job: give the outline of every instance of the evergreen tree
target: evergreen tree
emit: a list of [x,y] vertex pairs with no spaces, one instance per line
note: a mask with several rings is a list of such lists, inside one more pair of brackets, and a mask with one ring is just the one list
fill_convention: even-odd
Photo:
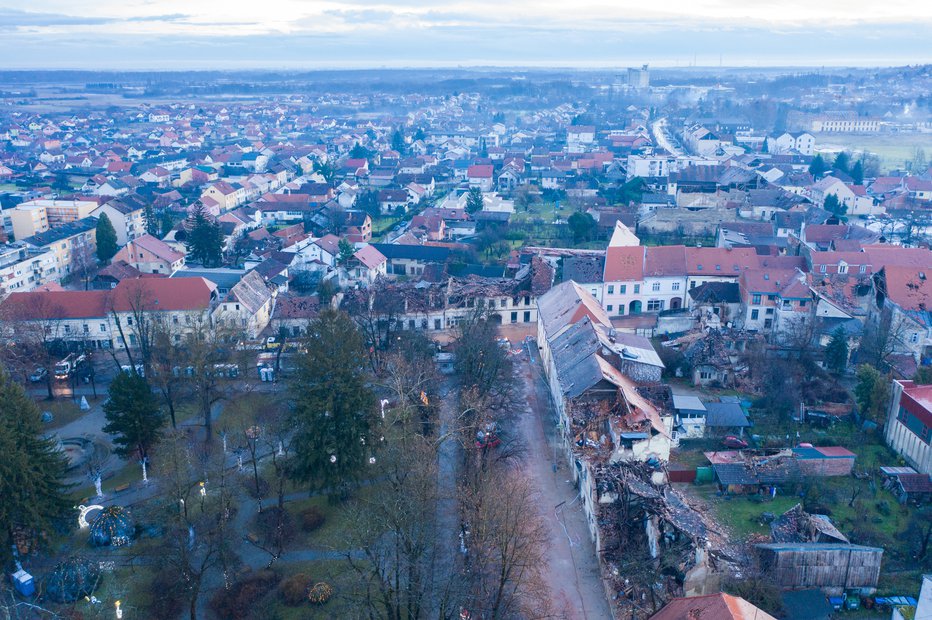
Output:
[[159,221],[152,204],[147,204],[143,212],[143,219],[146,232],[150,235],[158,237],[159,233]]
[[375,398],[369,387],[364,370],[367,360],[363,339],[354,323],[345,313],[327,308],[309,324],[303,349],[305,353],[298,360],[292,393],[294,404],[291,415],[296,434],[293,445],[298,446],[292,462],[292,477],[307,484],[310,490],[328,489],[332,500],[346,495],[349,484],[358,479],[367,467],[372,450],[378,444],[371,439],[377,423]]
[[861,365],[857,371],[857,383],[855,387],[855,398],[862,416],[879,424],[883,424],[890,397],[890,380],[873,367],[866,365]]
[[368,159],[369,155],[370,155],[369,150],[357,142],[352,148],[349,153],[350,158],[357,159]]
[[170,212],[166,209],[164,209],[161,214],[160,219],[160,236],[164,236],[170,231],[171,231],[175,224]]
[[855,184],[859,185],[863,184],[865,175],[864,173],[862,161],[858,160],[850,170],[850,174]]
[[828,170],[828,166],[821,155],[816,155],[811,162],[808,171],[815,179],[821,178]]
[[846,151],[841,151],[836,157],[833,163],[833,168],[834,168],[845,173],[850,173],[851,157]]
[[394,132],[392,136],[391,143],[392,149],[403,155],[405,153],[406,147],[405,136],[400,128]]
[[825,356],[826,366],[837,375],[843,373],[847,365],[849,349],[847,335],[843,327],[839,326],[833,333],[830,341],[826,347],[825,352]]
[[845,214],[848,206],[842,204],[839,200],[837,196],[833,194],[830,194],[824,198],[823,209],[837,216],[841,216]]
[[185,244],[189,255],[192,260],[206,266],[219,266],[222,259],[223,236],[218,224],[212,220],[203,204],[197,202],[194,207],[186,223],[187,233]]
[[34,545],[46,540],[46,534],[69,525],[74,503],[65,496],[66,486],[63,481],[68,465],[65,457],[45,435],[38,408],[22,387],[0,367],[0,523],[4,538],[0,553],[0,562],[7,564],[12,547],[17,540]]
[[380,216],[381,212],[378,200],[378,195],[376,191],[372,190],[366,190],[359,195],[356,202],[355,207],[364,211],[369,214],[372,218],[376,218]]
[[351,259],[355,252],[354,247],[346,238],[341,238],[338,244],[339,252],[339,259],[341,263],[345,263]]
[[567,221],[569,227],[573,234],[574,242],[577,243],[590,240],[595,230],[597,225],[594,219],[587,213],[577,211],[570,215]]
[[102,262],[109,261],[117,252],[119,248],[117,241],[117,235],[111,221],[106,213],[102,213],[98,220],[96,231],[97,257]]
[[469,190],[466,203],[465,209],[467,213],[474,213],[482,210],[484,204],[482,191],[478,187],[474,187]]
[[120,372],[114,379],[109,390],[109,400],[102,406],[108,423],[103,427],[103,431],[114,436],[113,442],[116,446],[116,452],[123,458],[137,457],[141,459],[146,459],[152,446],[158,441],[161,430],[165,423],[165,418],[159,406],[155,395],[144,378],[135,373]]

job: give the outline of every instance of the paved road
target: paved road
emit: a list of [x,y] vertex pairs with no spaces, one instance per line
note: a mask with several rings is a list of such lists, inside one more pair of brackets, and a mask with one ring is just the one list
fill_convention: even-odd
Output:
[[538,493],[540,513],[549,529],[550,544],[543,567],[554,613],[570,619],[610,619],[611,614],[601,581],[595,547],[589,535],[587,523],[564,455],[554,449],[557,440],[556,417],[542,373],[534,342],[529,345],[532,353],[530,364],[525,356],[519,367],[519,373],[524,378],[527,407],[520,415],[519,427],[528,448],[523,469]]
[[667,118],[661,118],[650,125],[651,132],[657,145],[676,156],[680,156],[685,155],[684,150],[675,145],[668,134]]

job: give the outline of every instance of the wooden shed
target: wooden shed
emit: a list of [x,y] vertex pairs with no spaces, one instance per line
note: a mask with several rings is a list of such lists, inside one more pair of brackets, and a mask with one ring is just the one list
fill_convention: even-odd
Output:
[[880,573],[883,549],[849,544],[801,543],[772,543],[755,545],[759,554],[762,571],[778,586],[785,589],[798,589],[819,588],[835,594],[850,588],[861,589],[863,594],[871,594],[875,590]]

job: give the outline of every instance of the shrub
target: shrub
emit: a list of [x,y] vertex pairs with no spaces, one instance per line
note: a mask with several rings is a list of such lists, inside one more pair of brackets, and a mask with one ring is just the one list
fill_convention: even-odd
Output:
[[333,587],[324,582],[320,582],[313,585],[308,592],[308,598],[313,604],[322,605],[329,601],[333,594]]
[[[264,542],[271,544],[275,544],[278,530],[280,512],[278,506],[272,506],[265,509],[256,516],[256,528],[257,532]],[[293,519],[286,509],[282,515],[282,542],[283,544],[291,539],[294,531],[293,524]]]
[[182,610],[183,599],[177,572],[166,568],[161,568],[154,575],[149,585],[149,591],[152,601],[157,601],[157,604],[153,604],[149,610],[150,615],[157,620],[172,620],[178,617]]
[[[241,480],[241,484],[252,499],[258,499],[255,478],[251,476],[247,477],[244,476]],[[259,491],[261,497],[265,497],[269,494],[270,484],[265,479],[260,477],[259,480]]]
[[312,582],[312,578],[308,575],[304,573],[298,573],[287,578],[282,581],[279,587],[279,593],[281,598],[286,605],[294,607],[302,605],[308,601],[308,592]]
[[310,507],[301,511],[299,515],[302,530],[306,532],[312,532],[320,528],[325,523],[326,519],[322,512],[317,507]]
[[210,605],[214,612],[221,618],[237,620],[253,617],[253,607],[257,602],[277,585],[279,577],[274,571],[262,570],[248,575],[236,582],[228,589],[221,589],[212,597]]

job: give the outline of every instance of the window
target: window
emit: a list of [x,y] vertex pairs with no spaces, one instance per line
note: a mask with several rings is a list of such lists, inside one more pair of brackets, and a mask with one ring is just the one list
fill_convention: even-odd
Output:
[[821,264],[819,267],[819,271],[822,273],[826,273],[827,272],[827,268],[825,264]]
[[530,311],[525,311],[523,317],[524,322],[530,322],[531,320],[531,315]]
[[408,324],[408,329],[413,331],[416,327],[416,323],[414,319],[409,319]]
[[755,294],[753,295],[752,296],[752,304],[757,305],[761,304],[761,295],[759,294]]
[[611,313],[613,310],[613,306],[612,304],[608,304],[606,309],[607,311],[607,312]]
[[769,294],[767,297],[768,301],[775,301],[776,299],[776,295],[772,294]]
[[131,325],[130,326],[133,324],[133,320],[132,317],[127,317],[126,321],[127,325]]
[[710,371],[706,370],[701,370],[699,374],[700,374],[700,379],[703,380],[708,380],[712,378],[712,374]]
[[679,291],[680,289],[680,284],[679,282],[676,282],[672,283],[672,290],[675,291]]
[[841,274],[847,274],[848,270],[848,265],[843,263],[840,263],[838,267],[838,273]]
[[751,320],[755,320],[755,321],[759,319],[759,311],[758,309],[754,309],[751,313]]
[[919,334],[915,332],[911,333],[909,339],[910,343],[917,343],[919,339]]
[[614,285],[609,285],[608,288],[608,294],[610,295],[614,294]]
[[789,300],[783,300],[782,303],[782,307],[785,311],[792,308],[792,302]]
[[697,265],[697,270],[700,271],[703,269],[702,263]]
[[653,299],[655,300],[649,300],[647,304],[647,311],[650,312],[659,311],[663,310],[664,306],[664,300],[659,300]]
[[799,307],[801,308],[806,307],[808,300],[807,300],[804,299],[799,301]]
[[100,332],[105,332],[107,331],[105,323],[101,323],[99,326],[100,330]]
[[88,334],[90,330],[89,329],[89,325],[87,324],[83,324],[83,332],[86,334]]
[[64,331],[66,334],[70,334],[71,332],[71,326],[67,324],[65,324],[64,327]]
[[764,324],[764,328],[766,329],[771,327],[773,322],[773,320],[768,318],[769,319],[765,319]]
[[859,273],[864,274],[866,273],[867,267],[866,265],[860,265],[859,268]]
[[633,289],[634,294],[639,294],[640,292],[640,286],[639,284],[635,284],[634,287],[634,291]]
[[511,312],[510,317],[510,322],[515,324],[518,320],[518,313],[516,312]]
[[774,314],[774,309],[772,308],[767,308],[765,312],[766,315],[771,316]]
[[622,295],[626,294],[626,285],[621,285],[620,288],[620,294],[622,294]]
[[529,306],[530,304],[530,296],[525,296],[524,299],[524,304],[525,306]]
[[652,291],[655,292],[659,292],[661,287],[661,286],[660,282],[654,282],[652,285]]
[[442,326],[441,319],[434,319],[434,329],[436,330],[440,330]]

